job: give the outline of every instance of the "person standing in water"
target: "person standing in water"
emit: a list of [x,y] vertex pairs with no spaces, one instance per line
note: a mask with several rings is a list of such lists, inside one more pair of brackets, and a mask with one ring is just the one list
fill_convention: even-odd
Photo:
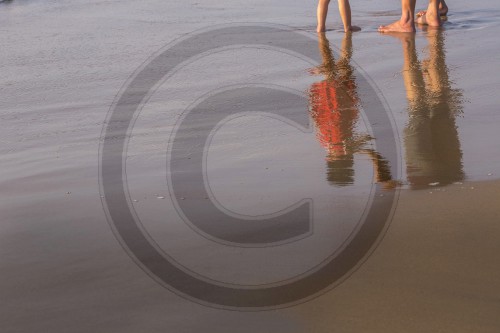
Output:
[[[360,29],[359,27],[351,25],[351,10],[349,0],[338,0],[339,11],[340,13],[344,28],[344,32],[353,31],[359,31]],[[325,27],[326,25],[326,21],[330,0],[319,0],[317,8],[317,32],[323,32],[327,29]]]
[[444,0],[429,0],[429,4],[427,10],[419,12],[415,18],[415,12],[416,0],[401,0],[402,13],[400,19],[388,25],[378,27],[379,32],[416,32],[415,23],[436,27],[442,26],[441,16],[447,14],[448,8]]

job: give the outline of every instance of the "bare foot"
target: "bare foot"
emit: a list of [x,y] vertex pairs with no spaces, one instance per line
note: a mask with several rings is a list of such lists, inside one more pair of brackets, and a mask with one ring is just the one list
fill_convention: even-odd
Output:
[[413,22],[403,22],[399,20],[385,26],[379,26],[378,31],[383,33],[392,32],[400,32],[407,33],[416,32],[415,27]]
[[435,14],[430,11],[426,11],[426,14],[417,17],[416,22],[417,24],[426,25],[434,27],[438,27],[442,25],[442,21],[440,17],[440,16]]
[[[439,12],[440,16],[446,16],[448,12],[448,8],[446,4],[443,4],[443,2],[440,2],[439,7]],[[428,10],[422,10],[417,13],[417,17],[418,17],[426,15],[427,11]]]
[[[418,17],[425,15],[426,15],[427,11],[428,10],[421,10],[423,11],[419,11],[416,15]],[[442,12],[441,9],[439,12],[442,20],[445,16],[446,17],[448,10],[445,11],[447,12]]]
[[[422,16],[426,16],[427,12],[426,9],[425,11],[421,11],[417,13],[417,23],[419,24],[423,24],[419,22],[419,20]],[[441,15],[440,18],[441,21],[444,22],[448,20],[448,17],[444,15]]]

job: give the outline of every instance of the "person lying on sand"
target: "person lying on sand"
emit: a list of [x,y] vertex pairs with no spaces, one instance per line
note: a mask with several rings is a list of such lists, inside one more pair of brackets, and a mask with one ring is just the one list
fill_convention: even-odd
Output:
[[[400,19],[388,25],[378,27],[379,32],[416,32],[415,23],[429,25],[427,26],[438,27],[442,25],[441,12],[447,12],[448,8],[443,0],[429,0],[428,10],[418,13],[422,15],[415,17],[415,10],[416,0],[401,0],[402,13]],[[440,7],[442,8],[440,13]]]
[[[339,10],[344,27],[344,32],[353,31],[359,31],[361,28],[354,26],[351,25],[351,11],[350,7],[349,0],[338,0]],[[328,7],[331,0],[319,0],[317,8],[317,32],[325,32],[326,19],[328,11]]]

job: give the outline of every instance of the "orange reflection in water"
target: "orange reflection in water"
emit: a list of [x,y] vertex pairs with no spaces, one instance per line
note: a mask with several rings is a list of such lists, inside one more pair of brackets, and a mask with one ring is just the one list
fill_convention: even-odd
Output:
[[352,33],[347,33],[343,38],[339,61],[335,61],[329,42],[325,34],[319,34],[319,50],[322,57],[322,64],[311,70],[312,74],[324,76],[324,80],[315,83],[309,88],[310,113],[315,124],[318,140],[327,152],[327,180],[337,186],[346,186],[354,183],[354,153],[368,154],[373,163],[377,182],[381,182],[387,188],[393,188],[395,183],[392,179],[388,162],[375,150],[364,147],[372,138],[367,134],[357,133],[356,128],[359,117],[359,103],[354,73],[354,69],[350,63],[352,52]]

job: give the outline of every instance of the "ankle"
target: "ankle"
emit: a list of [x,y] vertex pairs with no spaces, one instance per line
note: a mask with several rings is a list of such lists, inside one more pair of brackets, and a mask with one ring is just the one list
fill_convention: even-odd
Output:
[[414,25],[414,19],[412,15],[402,15],[400,20],[400,24],[403,26],[407,26],[410,27]]

